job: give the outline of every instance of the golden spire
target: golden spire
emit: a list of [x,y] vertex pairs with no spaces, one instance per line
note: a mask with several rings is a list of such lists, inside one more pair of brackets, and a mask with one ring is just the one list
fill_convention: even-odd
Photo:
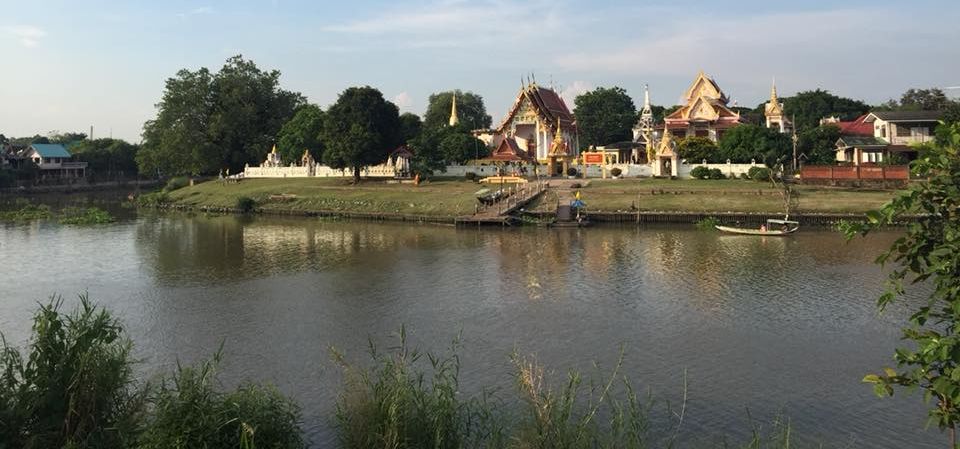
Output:
[[775,80],[775,76],[773,79],[771,91],[771,102],[774,103],[778,103],[777,93],[776,89]]
[[460,122],[457,115],[456,98],[456,92],[454,91],[452,100],[451,113],[449,120],[449,126],[455,126]]
[[551,147],[550,156],[564,156],[568,154],[565,142],[562,133],[560,118],[558,116],[555,136]]
[[277,153],[277,149],[276,144],[274,144],[271,151],[272,154],[276,154]]

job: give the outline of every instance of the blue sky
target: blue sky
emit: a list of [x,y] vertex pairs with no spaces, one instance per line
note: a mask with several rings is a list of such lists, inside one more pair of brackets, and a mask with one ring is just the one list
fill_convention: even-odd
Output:
[[[909,87],[960,87],[960,1],[806,1],[802,2],[712,1],[461,1],[453,0],[328,2],[289,0],[188,2],[0,0],[0,133],[13,136],[94,128],[95,137],[112,135],[139,142],[143,122],[153,117],[165,80],[181,68],[208,67],[216,71],[229,56],[242,53],[263,68],[281,70],[283,88],[300,92],[325,109],[345,87],[362,84],[377,87],[403,110],[422,114],[429,93],[458,87],[483,95],[489,112],[498,120],[511,104],[524,75],[533,72],[541,85],[553,83],[570,102],[577,93],[600,86],[622,86],[641,104],[644,83],[649,83],[654,104],[674,104],[699,70],[704,70],[740,105],[753,106],[768,98],[771,79],[775,77],[781,95],[817,88],[875,103],[898,96]],[[947,91],[960,96],[960,88]]]

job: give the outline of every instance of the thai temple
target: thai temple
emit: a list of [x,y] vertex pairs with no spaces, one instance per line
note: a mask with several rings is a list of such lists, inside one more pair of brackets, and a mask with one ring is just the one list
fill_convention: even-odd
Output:
[[683,96],[685,104],[671,114],[664,118],[664,127],[670,131],[676,139],[691,136],[706,137],[717,142],[725,131],[742,123],[740,115],[728,107],[729,98],[714,81],[701,70],[692,84],[685,92]]
[[528,157],[548,166],[548,174],[560,174],[578,154],[578,146],[576,142],[577,131],[575,118],[559,94],[552,88],[545,88],[532,81],[523,85],[511,107],[500,124],[494,131],[492,145],[495,155],[505,152],[510,153],[521,151]]

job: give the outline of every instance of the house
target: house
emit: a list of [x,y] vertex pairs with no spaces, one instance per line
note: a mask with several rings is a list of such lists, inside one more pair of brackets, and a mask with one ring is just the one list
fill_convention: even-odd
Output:
[[32,144],[20,153],[20,160],[33,162],[39,169],[41,178],[80,178],[85,177],[85,171],[87,166],[87,162],[77,162],[72,160],[72,156],[66,148],[60,144]]
[[835,124],[841,128],[841,136],[836,143],[836,158],[838,162],[855,165],[891,162],[905,163],[917,158],[916,145],[931,141],[934,137],[934,131],[943,115],[943,111],[878,111],[869,113],[851,122],[843,122],[830,119],[821,120],[821,124]]

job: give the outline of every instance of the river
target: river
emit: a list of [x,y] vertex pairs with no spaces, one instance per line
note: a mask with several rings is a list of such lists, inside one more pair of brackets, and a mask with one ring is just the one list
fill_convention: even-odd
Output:
[[[567,368],[591,372],[593,361],[608,371],[624,347],[624,371],[639,389],[649,389],[660,404],[681,405],[685,372],[688,398],[680,434],[685,445],[724,438],[741,442],[756,424],[766,427],[778,416],[790,418],[795,437],[833,447],[941,448],[946,440],[936,429],[924,431],[925,409],[919,393],[878,400],[860,378],[889,365],[913,298],[879,315],[874,305],[885,275],[872,261],[896,236],[881,234],[847,243],[835,231],[806,229],[789,238],[725,236],[688,227],[599,227],[588,229],[458,229],[428,225],[367,223],[293,218],[130,214],[111,226],[79,227],[42,223],[0,225],[0,328],[11,342],[24,343],[37,302],[59,292],[72,304],[83,291],[120,315],[135,342],[145,378],[170,369],[178,360],[187,363],[209,356],[224,342],[223,380],[231,385],[244,380],[272,382],[302,405],[307,434],[314,447],[327,447],[336,441],[330,418],[341,378],[328,350],[333,345],[361,363],[369,338],[386,347],[404,324],[413,346],[441,352],[461,330],[463,390],[495,385],[512,388],[510,352],[535,356],[561,382]],[[660,426],[676,423],[667,415]]]

